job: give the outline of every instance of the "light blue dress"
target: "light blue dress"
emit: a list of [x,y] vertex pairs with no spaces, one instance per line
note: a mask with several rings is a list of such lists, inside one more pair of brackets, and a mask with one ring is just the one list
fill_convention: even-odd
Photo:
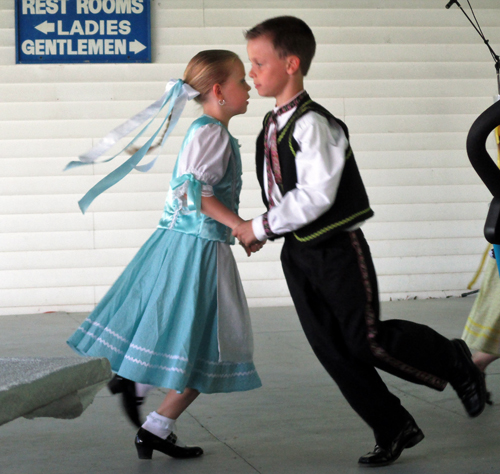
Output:
[[[234,212],[238,211],[242,169],[238,143],[221,123],[211,117],[204,115],[193,122],[186,135],[175,166],[163,214],[157,229],[142,247],[95,309],[67,342],[78,354],[108,358],[114,371],[126,378],[134,381],[173,389],[181,392],[187,387],[206,393],[242,391],[261,387],[261,382],[253,363],[253,341],[248,309],[233,255],[229,247],[234,241],[230,229],[200,212],[202,191],[207,184],[190,173],[179,173],[183,152],[196,134],[212,140],[210,134],[224,137],[229,145],[227,166],[220,181],[212,184],[213,195]],[[210,176],[210,169],[204,169],[204,175]]]

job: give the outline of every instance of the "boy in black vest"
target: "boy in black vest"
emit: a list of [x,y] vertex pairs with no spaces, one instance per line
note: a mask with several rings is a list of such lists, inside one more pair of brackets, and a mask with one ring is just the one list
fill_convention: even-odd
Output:
[[283,236],[285,240],[281,258],[286,280],[304,331],[317,357],[334,380],[351,406],[374,431],[376,448],[359,459],[360,465],[376,467],[393,463],[405,448],[414,447],[425,436],[398,398],[390,393],[374,367],[379,368],[404,379],[442,391],[449,381],[457,393],[470,417],[478,416],[484,408],[486,393],[483,376],[473,363],[467,346],[460,340],[448,340],[427,326],[400,320],[380,321],[377,280],[369,249],[360,227],[373,213],[351,149],[347,126],[310,98],[304,90],[303,81],[315,52],[315,39],[309,27],[300,19],[286,16],[267,20],[246,32],[247,48],[252,67],[249,74],[261,96],[276,98],[276,108],[265,116],[263,130],[257,140],[256,165],[263,198],[269,212],[237,227],[232,233],[246,245]]

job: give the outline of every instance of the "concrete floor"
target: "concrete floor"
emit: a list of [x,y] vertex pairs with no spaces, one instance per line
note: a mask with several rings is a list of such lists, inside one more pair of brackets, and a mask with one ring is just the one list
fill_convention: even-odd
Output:
[[[357,458],[372,449],[374,444],[371,432],[344,401],[337,388],[316,360],[303,335],[293,308],[252,309],[256,353],[255,362],[264,384],[261,389],[244,393],[201,396],[178,421],[179,436],[186,442],[203,446],[205,455],[195,460],[175,460],[156,452],[150,461],[138,460],[133,443],[135,429],[122,415],[117,400],[104,389],[97,396],[94,402],[80,418],[73,420],[39,419],[34,420],[18,419],[0,427],[0,474],[99,474],[104,473],[161,474],[249,474],[360,473]],[[427,438],[413,449],[405,451],[396,464],[376,470],[393,474],[500,473],[500,366],[499,362],[488,371],[488,385],[499,404],[489,407],[478,419],[468,419],[452,388],[441,393],[383,374],[384,379],[413,415]],[[0,356],[74,356],[64,342],[84,318],[84,314],[55,313],[41,315],[0,317]],[[459,337],[474,299],[470,296],[466,298],[389,302],[382,305],[384,318],[401,318],[427,323],[448,337]],[[158,389],[148,398],[144,413],[154,410],[164,395]]]

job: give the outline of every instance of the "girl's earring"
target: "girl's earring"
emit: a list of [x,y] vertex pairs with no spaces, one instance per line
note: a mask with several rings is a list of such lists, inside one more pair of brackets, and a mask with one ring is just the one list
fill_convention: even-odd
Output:
[[221,100],[219,100],[218,103],[220,106],[224,106],[225,104],[225,100],[223,99]]

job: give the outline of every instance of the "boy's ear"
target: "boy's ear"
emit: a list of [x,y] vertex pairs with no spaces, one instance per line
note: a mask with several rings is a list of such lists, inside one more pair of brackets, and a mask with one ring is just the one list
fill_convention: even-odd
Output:
[[287,73],[290,75],[294,75],[296,72],[300,70],[300,61],[299,57],[294,55],[287,56],[286,63]]

